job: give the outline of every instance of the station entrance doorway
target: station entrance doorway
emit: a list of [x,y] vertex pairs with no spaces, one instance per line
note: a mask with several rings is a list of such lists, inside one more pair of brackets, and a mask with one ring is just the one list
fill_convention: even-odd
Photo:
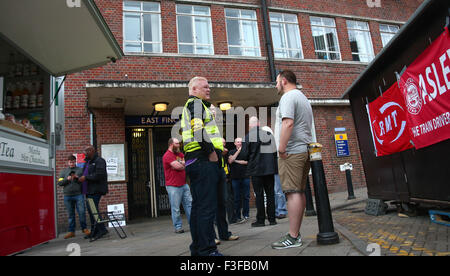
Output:
[[170,215],[170,204],[167,192],[165,186],[165,182],[163,164],[163,156],[168,147],[168,141],[171,136],[171,127],[128,127],[126,130],[126,136],[128,147],[128,164],[129,171],[128,194],[129,218],[132,220],[162,216],[163,215]]

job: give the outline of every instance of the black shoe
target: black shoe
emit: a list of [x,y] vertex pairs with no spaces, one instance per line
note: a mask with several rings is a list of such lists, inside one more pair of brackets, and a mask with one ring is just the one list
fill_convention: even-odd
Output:
[[108,232],[109,231],[104,231],[104,232],[96,234],[96,235],[92,237],[90,241],[93,242],[91,241],[95,241],[101,238],[107,234]]
[[282,214],[279,215],[275,217],[278,219],[282,219],[286,218],[286,215]]
[[265,226],[265,223],[263,222],[259,222],[257,221],[251,224],[252,227],[261,227]]
[[278,223],[275,221],[270,221],[270,225],[276,225]]

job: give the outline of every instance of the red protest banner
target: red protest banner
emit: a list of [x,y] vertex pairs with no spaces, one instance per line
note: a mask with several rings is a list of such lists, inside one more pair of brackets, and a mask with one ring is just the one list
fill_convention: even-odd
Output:
[[448,28],[444,28],[446,29],[406,70],[401,77],[400,81],[401,91],[403,95],[408,115],[408,123],[415,148],[418,149],[443,141],[450,138],[450,36]]
[[411,138],[407,124],[407,113],[403,98],[397,83],[394,83],[391,87],[375,100],[367,105],[373,140],[377,156],[387,155],[402,151],[414,147],[410,142]]

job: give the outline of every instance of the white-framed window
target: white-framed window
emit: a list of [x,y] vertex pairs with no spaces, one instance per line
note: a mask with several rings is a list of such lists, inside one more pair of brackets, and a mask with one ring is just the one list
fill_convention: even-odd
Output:
[[315,49],[316,56],[318,59],[329,60],[341,60],[340,48],[339,47],[337,32],[335,21],[333,18],[318,17],[310,16],[311,27]]
[[257,23],[256,12],[253,10],[236,9],[226,8],[225,13],[227,33],[229,55],[248,56],[261,56],[258,28]]
[[354,21],[348,20],[347,22],[347,26],[349,37],[350,46],[352,53],[352,57],[354,61],[369,62],[374,58],[374,52],[370,33],[369,26],[367,22]]
[[123,1],[123,42],[124,52],[151,53],[162,53],[162,48],[161,19],[160,2],[149,2],[127,1]]
[[395,35],[399,30],[399,26],[393,25],[384,24],[381,24],[379,25],[380,31],[382,42],[384,48],[388,43]]
[[195,54],[200,54],[213,55],[214,53],[212,28],[211,19],[210,8],[206,6],[189,5],[181,4],[176,4],[177,23],[178,45],[178,53]]
[[303,55],[299,28],[297,15],[293,14],[270,12],[269,14],[272,37],[274,49],[274,56],[277,58],[284,58],[303,59]]

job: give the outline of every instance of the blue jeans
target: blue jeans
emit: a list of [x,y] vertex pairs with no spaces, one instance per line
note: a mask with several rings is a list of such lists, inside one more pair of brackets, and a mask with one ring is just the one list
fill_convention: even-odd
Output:
[[245,217],[249,217],[249,212],[250,190],[250,178],[241,178],[239,179],[232,179],[232,183],[234,195],[234,200],[235,218],[238,220],[242,219],[241,218],[241,208],[242,210],[242,216]]
[[84,196],[81,193],[80,195],[72,196],[64,196],[64,202],[69,218],[69,232],[75,232],[76,224],[75,211],[75,207],[79,216],[80,224],[82,230],[87,229],[85,212],[86,212]]
[[287,213],[286,203],[286,199],[284,194],[282,190],[279,174],[274,175],[275,186],[274,184],[275,200],[275,209],[276,216],[282,215],[286,215]]
[[222,181],[218,163],[204,160],[198,160],[186,167],[186,172],[191,182],[192,205],[190,223],[190,229],[192,240],[190,247],[191,255],[194,256],[206,256],[216,251],[217,247],[215,243],[215,238],[214,221],[217,211],[218,188],[220,180]]
[[180,211],[180,204],[182,204],[189,224],[190,219],[192,203],[192,199],[189,186],[186,184],[180,187],[170,186],[166,186],[166,190],[167,190],[171,207],[171,212],[173,224],[175,230],[182,230],[182,221]]

